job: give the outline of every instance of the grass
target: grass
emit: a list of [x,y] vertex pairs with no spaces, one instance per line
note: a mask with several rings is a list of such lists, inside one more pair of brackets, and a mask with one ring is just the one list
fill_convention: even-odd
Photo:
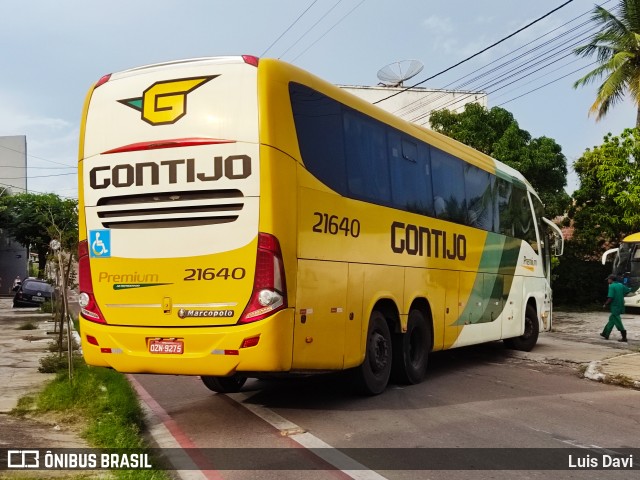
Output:
[[53,306],[51,301],[45,301],[40,307],[40,312],[43,313],[52,313],[53,311]]
[[622,374],[616,374],[614,375],[610,375],[606,376],[603,383],[611,384],[621,386],[627,388],[638,388],[634,380],[627,376]]
[[[144,428],[143,413],[136,394],[124,375],[109,369],[88,366],[79,357],[74,363],[74,379],[69,381],[66,361],[61,365],[57,375],[39,394],[22,398],[12,413],[17,416],[33,416],[62,415],[68,419],[76,419],[82,427],[82,435],[92,447],[101,448],[135,449],[136,453],[145,452],[150,453],[143,436]],[[167,480],[171,478],[167,472],[158,470],[110,470],[111,479]],[[73,479],[90,477],[75,474],[64,478]]]
[[16,328],[19,330],[34,330],[38,328],[36,324],[34,322],[30,321],[29,321],[25,323]]

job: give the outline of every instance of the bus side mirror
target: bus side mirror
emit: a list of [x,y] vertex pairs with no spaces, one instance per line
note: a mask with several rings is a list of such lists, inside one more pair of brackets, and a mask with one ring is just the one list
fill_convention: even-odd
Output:
[[542,220],[551,228],[554,239],[553,245],[553,249],[552,254],[555,256],[562,256],[564,248],[564,240],[562,232],[560,228],[553,222],[543,217]]
[[607,257],[611,254],[618,252],[619,249],[617,248],[613,248],[604,252],[602,256],[601,261],[602,265],[606,265],[605,264],[607,260]]

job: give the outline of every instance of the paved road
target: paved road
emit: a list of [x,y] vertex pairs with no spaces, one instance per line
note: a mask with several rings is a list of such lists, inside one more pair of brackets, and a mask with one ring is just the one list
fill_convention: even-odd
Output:
[[[155,401],[155,411],[167,414],[178,440],[189,447],[209,448],[278,447],[284,449],[320,446],[343,448],[363,448],[386,447],[408,449],[414,448],[575,448],[595,455],[593,447],[616,449],[640,446],[638,431],[640,424],[640,391],[587,381],[579,375],[577,366],[580,361],[554,361],[554,356],[579,358],[586,349],[592,357],[605,358],[616,354],[617,344],[600,342],[583,331],[583,339],[579,341],[568,333],[547,334],[541,338],[540,348],[530,354],[513,353],[497,343],[434,354],[431,361],[429,378],[422,384],[410,387],[392,386],[382,395],[371,398],[353,397],[339,375],[286,381],[249,382],[240,395],[219,395],[208,392],[197,378],[136,375],[135,380]],[[347,474],[340,472],[313,472],[316,478],[372,478],[408,479],[413,478],[494,478],[513,478],[513,471],[471,472],[449,471],[427,472],[388,470],[382,469]],[[216,478],[300,478],[300,472],[223,472],[215,472]],[[630,478],[629,472],[563,472],[553,472],[553,478]],[[525,478],[549,478],[549,471],[528,471]],[[315,468],[318,458],[300,453],[306,461],[304,468]],[[215,464],[203,462],[201,468],[215,468]]]
[[[274,382],[249,381],[240,395],[218,395],[208,391],[196,377],[136,375],[132,377],[149,409],[149,424],[155,438],[162,447],[239,448],[279,447],[273,461],[284,459],[298,471],[220,471],[194,450],[187,450],[202,471],[181,472],[183,478],[267,479],[324,478],[513,478],[514,472],[407,471],[372,466],[372,459],[364,460],[351,471],[342,464],[350,457],[322,459],[310,449],[320,447],[359,448],[427,448],[468,447],[479,453],[478,447],[575,447],[592,455],[594,446],[615,449],[639,446],[640,391],[586,380],[578,373],[591,364],[634,357],[640,346],[640,315],[625,315],[624,321],[630,333],[629,345],[600,339],[598,334],[608,315],[604,312],[573,314],[558,312],[553,333],[543,334],[537,347],[530,354],[505,350],[500,342],[432,355],[429,378],[422,384],[410,387],[391,386],[383,395],[371,398],[353,397],[340,375]],[[21,395],[40,387],[47,377],[36,372],[39,358],[46,353],[50,326],[34,310],[13,310],[5,299],[0,299],[0,313],[5,331],[0,344],[0,375],[4,386],[1,397],[7,412]],[[4,444],[32,446],[82,446],[78,439],[54,424],[41,425],[0,414],[0,439]],[[565,470],[553,473],[552,478],[632,478],[627,472],[578,472]],[[549,472],[535,469],[517,475],[526,478],[549,478]],[[246,461],[264,461],[255,450],[249,453],[235,450]],[[32,317],[39,329],[26,332],[16,328]],[[327,470],[332,464],[348,471]]]

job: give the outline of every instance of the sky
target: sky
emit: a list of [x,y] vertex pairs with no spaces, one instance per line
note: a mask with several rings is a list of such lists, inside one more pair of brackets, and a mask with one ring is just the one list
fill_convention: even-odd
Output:
[[[276,58],[292,63],[332,83],[343,85],[377,85],[377,71],[389,63],[415,58],[424,64],[424,69],[404,86],[414,85],[450,67],[511,34],[559,6],[567,0],[539,0],[531,3],[518,0],[205,0],[28,0],[0,0],[0,136],[27,135],[27,190],[39,193],[52,192],[60,196],[78,198],[76,169],[80,118],[85,97],[92,84],[105,74],[154,63],[195,57],[246,54]],[[587,113],[595,98],[597,84],[574,90],[573,82],[590,70],[588,60],[565,54],[554,63],[506,87],[507,69],[496,74],[503,77],[502,88],[480,83],[464,87],[488,86],[488,107],[499,106],[510,111],[521,127],[535,137],[546,136],[554,139],[561,147],[570,169],[567,190],[571,194],[579,185],[571,166],[586,149],[600,144],[606,133],[618,134],[635,123],[635,108],[627,97],[599,122]],[[566,47],[594,31],[589,25],[571,35],[571,28],[589,20],[594,1],[575,0],[542,20],[457,67],[419,85],[428,88],[455,88],[479,72],[519,54],[563,33],[554,45]],[[614,9],[619,0],[600,0],[605,8]]]

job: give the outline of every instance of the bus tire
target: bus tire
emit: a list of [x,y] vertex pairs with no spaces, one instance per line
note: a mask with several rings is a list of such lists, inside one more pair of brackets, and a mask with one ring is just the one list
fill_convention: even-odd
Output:
[[508,348],[521,351],[531,351],[535,345],[536,345],[539,333],[539,323],[535,309],[532,305],[528,305],[526,309],[525,318],[525,329],[522,336],[513,338],[505,339],[504,342]]
[[228,377],[210,376],[201,376],[201,380],[208,389],[214,392],[221,393],[235,393],[239,392],[246,381],[247,378],[237,373]]
[[409,313],[406,333],[396,335],[393,347],[393,369],[392,373],[394,380],[400,383],[407,384],[417,384],[424,380],[427,372],[428,358],[431,347],[431,331],[422,312],[416,309],[412,309]]
[[363,363],[355,369],[355,385],[360,393],[366,395],[376,395],[382,393],[385,389],[388,383],[391,371],[392,363],[392,340],[388,325],[382,313],[374,309],[371,315],[369,322],[367,337],[365,356]]

